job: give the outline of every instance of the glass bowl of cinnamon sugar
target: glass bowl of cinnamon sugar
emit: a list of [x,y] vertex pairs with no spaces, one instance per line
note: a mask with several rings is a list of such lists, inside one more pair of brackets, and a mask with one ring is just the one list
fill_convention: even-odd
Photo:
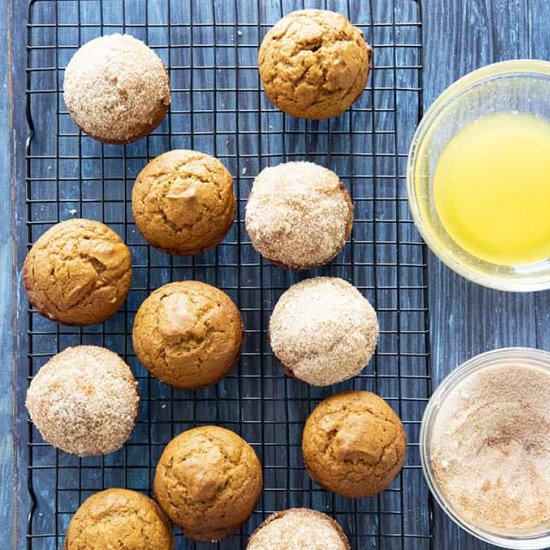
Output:
[[420,433],[420,451],[422,466],[429,487],[436,501],[452,520],[471,534],[482,540],[504,548],[525,549],[542,549],[550,546],[550,353],[530,348],[506,348],[491,351],[474,357],[454,370],[435,391],[425,410]]

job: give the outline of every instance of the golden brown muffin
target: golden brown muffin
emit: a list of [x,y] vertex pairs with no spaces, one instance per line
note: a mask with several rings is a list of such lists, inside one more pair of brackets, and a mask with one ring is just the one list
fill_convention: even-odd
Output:
[[303,434],[302,447],[305,464],[312,478],[326,489],[350,498],[360,498],[372,496],[389,487],[402,468],[406,453],[406,435],[400,419],[384,400],[375,394],[365,391],[349,391],[336,394],[324,400],[315,408],[306,421]]
[[155,501],[140,493],[130,490],[118,488],[112,488],[93,494],[77,510],[68,527],[62,550],[172,550],[175,545],[171,524]]
[[89,325],[103,322],[118,311],[124,302],[131,285],[132,276],[131,255],[129,249],[118,235],[102,223],[85,219],[72,219],[57,224],[43,234],[36,242],[27,255],[23,268],[23,283],[30,302],[45,317],[67,325]]
[[171,441],[164,450],[157,466],[154,482],[154,491],[157,500],[164,511],[174,523],[181,527],[186,537],[196,541],[220,541],[235,532],[251,515],[261,494],[263,481],[260,461],[251,446],[232,431],[216,426],[204,426],[185,431]]
[[31,419],[47,442],[63,451],[80,456],[102,455],[118,450],[129,437],[137,420],[139,403],[137,383],[128,366],[118,355],[105,348],[85,345],[66,349],[49,360],[32,380],[27,392],[26,403]]
[[173,150],[159,156],[148,163],[138,176],[133,189],[132,198],[132,210],[136,225],[146,240],[152,245],[170,254],[181,255],[193,255],[201,253],[221,242],[231,227],[235,213],[236,205],[231,175],[219,160],[203,153],[187,150]]
[[249,540],[246,550],[350,550],[349,541],[339,524],[327,515],[307,508],[293,508],[272,514],[258,527]]
[[283,293],[275,306],[270,320],[269,331],[270,342],[275,355],[281,362],[287,374],[315,386],[324,386],[337,383],[351,378],[359,373],[369,362],[375,350],[379,331],[376,313],[367,299],[351,284],[339,278],[327,277],[318,277],[304,280],[293,285]]
[[246,208],[246,227],[253,246],[261,255],[284,268],[302,270],[324,265],[333,259],[340,251],[351,233],[353,222],[353,206],[346,188],[335,173],[319,165],[309,162],[290,162],[263,169],[255,179]]
[[90,136],[105,143],[121,144],[134,142],[148,134],[160,124],[168,109],[170,102],[170,86],[168,74],[160,58],[142,42],[129,35],[115,34],[94,39],[82,46],[74,55],[67,66],[64,78],[64,100],[75,123]]
[[141,305],[136,315],[133,330],[133,344],[136,355],[148,370],[163,382],[183,389],[196,389],[215,383],[225,376],[234,364],[239,354],[243,338],[243,324],[239,310],[227,294],[212,286],[198,281],[185,281],[167,284],[153,292]]
[[365,88],[370,68],[372,49],[366,43],[360,30],[355,27],[341,14],[325,10],[309,9],[290,13],[276,24],[266,35],[261,45],[258,59],[260,74],[267,97],[280,109],[295,117],[313,119],[323,119],[337,116],[349,108]]

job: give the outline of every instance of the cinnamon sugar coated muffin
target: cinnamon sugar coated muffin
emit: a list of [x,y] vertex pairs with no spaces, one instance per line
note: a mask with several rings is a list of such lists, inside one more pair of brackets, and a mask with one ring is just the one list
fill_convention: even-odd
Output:
[[132,276],[131,255],[127,246],[117,234],[105,225],[99,222],[85,219],[71,219],[57,224],[43,234],[36,242],[27,255],[22,272],[24,286],[29,300],[38,311],[47,318],[68,325],[89,325],[103,322],[117,312],[123,304],[130,289]]
[[32,421],[40,432],[44,440],[65,452],[79,456],[101,455],[117,451],[130,436],[138,417],[139,398],[137,390],[137,383],[128,366],[118,355],[105,348],[94,346],[83,345],[65,349],[53,357],[43,366],[32,380],[27,392],[26,405]]
[[324,265],[330,261],[340,252],[351,233],[353,222],[353,206],[347,190],[334,172],[310,162],[289,162],[262,170],[255,180],[246,207],[246,227],[253,246],[262,256],[285,268],[302,270]]
[[144,43],[129,35],[114,34],[94,39],[82,46],[73,56],[66,68],[64,79],[64,99],[70,114],[75,122],[85,133],[98,140],[106,143],[121,144],[133,142],[150,133],[162,122],[170,103],[170,87],[168,74],[160,58]]
[[312,478],[326,489],[350,498],[360,498],[372,496],[389,487],[401,470],[403,465],[406,453],[406,438],[404,429],[400,419],[387,403],[377,395],[366,391],[350,391],[336,394],[324,400],[315,408],[306,421],[303,434],[302,447],[305,464]]
[[198,281],[185,281],[167,284],[153,292],[141,305],[136,315],[133,330],[133,344],[136,355],[148,370],[163,382],[181,388],[196,389],[216,382],[225,376],[234,364],[239,354],[243,338],[243,324],[239,310],[227,294],[212,286]]
[[273,351],[288,375],[315,386],[324,386],[337,383],[351,378],[360,372],[370,360],[375,350],[379,331],[376,313],[366,298],[354,287],[343,279],[327,277],[318,277],[304,280],[292,286],[284,292],[274,307],[269,326],[269,336]]
[[90,496],[79,508],[71,520],[64,541],[63,550],[115,549],[120,550],[174,550],[175,544],[171,524],[155,501],[144,495],[135,491],[118,488],[114,488],[101,491]]
[[261,494],[263,482],[261,464],[252,447],[232,431],[216,426],[202,426],[185,431],[171,441],[164,450],[157,466],[154,482],[154,490],[156,498],[163,510],[176,525],[180,526],[186,537],[196,541],[220,541],[236,531],[251,515]]
[[349,108],[365,88],[370,68],[372,49],[366,43],[360,30],[355,27],[341,14],[326,10],[309,9],[292,12],[278,22],[266,35],[260,47],[258,61],[261,78],[268,98],[283,111],[296,117],[312,119],[323,119],[337,116]]
[[327,515],[310,509],[302,508],[294,508],[274,513],[265,520],[252,535],[247,546],[247,550],[350,550],[348,539],[338,523]]
[[200,152],[185,150],[172,150],[157,157],[147,164],[138,176],[133,188],[132,199],[132,210],[137,227],[146,240],[152,245],[168,253],[178,255],[195,255],[213,247],[223,240],[232,225],[236,208],[232,176],[218,159]]

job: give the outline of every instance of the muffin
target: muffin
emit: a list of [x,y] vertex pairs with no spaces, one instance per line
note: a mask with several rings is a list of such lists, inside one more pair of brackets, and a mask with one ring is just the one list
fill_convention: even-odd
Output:
[[159,156],[148,163],[138,176],[133,188],[132,199],[132,210],[136,225],[143,236],[150,244],[170,254],[179,255],[196,255],[216,245],[223,240],[233,223],[236,207],[232,176],[219,160],[203,153],[187,150],[173,150]]
[[141,493],[126,489],[112,488],[93,494],[77,510],[68,527],[62,550],[114,549],[121,550],[173,550],[175,546],[174,537],[170,523],[156,502]]
[[246,548],[252,550],[350,550],[348,539],[338,523],[327,515],[310,509],[302,508],[293,508],[272,514],[261,524],[251,537]]
[[116,233],[100,222],[83,219],[72,219],[57,224],[43,234],[36,242],[27,255],[22,271],[23,283],[28,297],[33,306],[45,317],[64,324],[81,326],[101,323],[116,313],[123,304],[130,288],[132,278],[131,255],[129,249]]
[[360,498],[372,496],[389,487],[401,470],[403,465],[406,453],[406,438],[404,429],[400,419],[384,400],[375,394],[365,391],[349,391],[336,394],[322,401],[313,411],[308,418],[303,431],[302,448],[304,459],[308,472],[315,481],[326,489],[350,498]]
[[214,542],[224,539],[237,530],[251,515],[261,494],[263,482],[261,464],[252,447],[232,431],[216,426],[204,426],[185,431],[173,439],[164,449],[155,472],[154,485],[155,496],[163,510],[175,524],[181,527],[185,536],[195,541]]
[[168,74],[160,58],[142,42],[129,35],[115,34],[94,39],[84,45],[74,54],[66,68],[64,79],[64,99],[70,114],[74,121],[85,133],[104,143],[121,144],[131,143],[147,135],[161,123],[168,109],[170,102],[170,86]]
[[262,170],[255,180],[246,207],[246,227],[253,246],[262,256],[284,268],[300,270],[321,266],[329,262],[340,252],[351,233],[353,222],[353,206],[347,190],[334,172],[310,162],[289,162]]
[[136,382],[128,366],[118,355],[102,347],[82,345],[67,349],[51,358],[39,371],[33,379],[27,391],[26,404],[31,419],[40,432],[44,440],[65,452],[79,456],[104,455],[118,450],[128,439],[137,420],[139,401]]
[[360,30],[355,27],[341,14],[325,10],[309,9],[290,13],[276,24],[266,35],[260,47],[258,60],[260,74],[266,94],[272,103],[285,112],[295,117],[311,119],[323,119],[338,116],[350,107],[360,95],[365,87],[370,69],[372,50],[366,43]]
[[141,305],[136,315],[133,330],[133,347],[138,358],[151,373],[165,383],[184,389],[196,389],[215,383],[225,376],[234,364],[239,354],[243,338],[243,324],[239,310],[230,298],[222,291],[210,285],[197,281],[186,281],[167,284],[153,292]]
[[370,360],[375,350],[379,331],[376,313],[368,301],[357,289],[347,282],[339,278],[319,277],[301,281],[284,292],[276,304],[271,317],[269,327],[269,336],[273,351],[288,375],[315,386],[324,386],[337,383],[351,378],[360,372]]

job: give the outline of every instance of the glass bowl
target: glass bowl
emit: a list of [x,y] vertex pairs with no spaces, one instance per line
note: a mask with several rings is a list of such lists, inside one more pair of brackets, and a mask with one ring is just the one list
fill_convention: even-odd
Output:
[[439,157],[449,141],[460,129],[479,118],[492,113],[513,111],[550,119],[550,62],[535,60],[513,60],[487,66],[468,74],[457,81],[441,94],[425,114],[414,135],[409,153],[407,171],[407,188],[410,207],[415,224],[426,243],[441,261],[458,274],[478,284],[497,289],[511,291],[532,291],[550,288],[550,258],[531,264],[508,266],[490,263],[474,256],[458,245],[446,231],[436,212],[433,195],[433,178]]
[[515,347],[493,350],[476,356],[459,366],[446,377],[433,394],[425,410],[421,424],[419,448],[422,467],[427,483],[432,494],[439,505],[451,520],[463,529],[479,539],[497,546],[519,550],[540,550],[550,547],[550,530],[529,535],[506,534],[491,532],[486,529],[466,521],[456,512],[439,487],[433,470],[431,458],[431,437],[434,424],[442,405],[451,392],[465,379],[473,373],[489,367],[504,365],[512,363],[542,368],[550,372],[550,353],[536,349]]

